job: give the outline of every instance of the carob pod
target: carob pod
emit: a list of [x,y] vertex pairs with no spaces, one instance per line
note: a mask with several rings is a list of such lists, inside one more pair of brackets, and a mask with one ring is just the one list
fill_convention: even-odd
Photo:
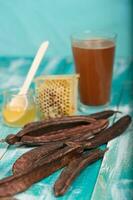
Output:
[[108,142],[116,137],[120,135],[127,129],[130,124],[132,120],[130,116],[128,115],[125,116],[121,118],[110,127],[104,130],[93,138],[88,141],[78,142],[74,143],[76,142],[67,142],[66,144],[70,146],[74,146],[75,144],[80,146],[80,144],[83,148],[88,149],[96,148],[97,147]]
[[86,133],[88,133],[88,135],[96,134],[97,132],[101,131],[104,127],[108,125],[108,120],[106,119],[101,119],[103,120],[99,120],[95,121],[92,123],[88,125],[84,125],[68,129],[61,130],[54,132],[56,131],[51,132],[49,136],[49,134],[44,134],[41,136],[37,136],[35,137],[26,135],[21,138],[21,142],[29,141],[38,142],[45,142],[43,143],[47,142],[56,141],[64,140],[68,138],[71,138],[73,136],[79,135],[81,136],[85,134]]
[[13,134],[11,134],[7,136],[4,140],[5,142],[11,145],[18,143],[19,143],[20,139],[21,138],[19,138],[15,135]]
[[91,117],[83,116],[68,116],[70,117],[58,118],[49,120],[41,123],[42,122],[38,122],[38,125],[29,127],[30,128],[25,128],[18,133],[17,136],[20,137],[24,136],[26,134],[33,136],[38,136],[42,134],[42,130],[44,135],[44,133],[48,133],[52,131],[57,131],[61,129],[63,129],[75,127],[80,125],[84,125],[89,124],[95,121],[97,121]]
[[15,145],[19,145],[19,146],[21,145],[29,147],[37,147],[47,145],[47,146],[52,145],[52,146],[57,143],[57,144],[60,143],[61,145],[65,145],[66,143],[71,141],[76,142],[74,141],[78,142],[77,141],[79,142],[87,140],[92,138],[96,136],[94,135],[101,133],[97,131],[97,132],[94,133],[96,134],[92,133],[94,134],[91,133],[90,135],[90,132],[88,132],[83,135],[82,133],[78,135],[74,136],[71,137],[66,139],[61,140],[54,142],[56,141],[46,142],[44,141],[43,143],[43,140],[39,142],[37,141],[32,141],[32,138],[29,139],[31,140],[26,140],[19,142],[15,143]]
[[63,140],[61,141],[60,141],[52,142],[53,141],[45,143],[43,141],[41,142],[36,142],[30,141],[18,142],[14,144],[17,145],[22,146],[20,145],[33,148],[34,147],[45,146],[43,145],[50,146],[48,145],[52,146],[55,145],[59,143],[62,145],[65,145],[67,143],[65,142],[69,140]]
[[60,125],[60,122],[65,123],[70,123],[68,122],[73,123],[71,122],[78,123],[78,122],[85,123],[83,122],[90,123],[94,121],[94,119],[92,117],[88,116],[81,115],[78,115],[74,116],[67,116],[59,117],[51,119],[41,120],[42,121],[33,122],[29,123],[24,126],[24,129],[28,129],[27,130],[31,128],[33,128],[37,126],[42,126],[44,125],[45,127],[53,125],[51,126],[53,126],[57,124],[58,122]]
[[28,169],[33,165],[35,161],[52,153],[56,151],[54,150],[60,149],[64,144],[59,142],[57,143],[55,143],[47,145],[48,144],[41,146],[37,147],[25,153],[17,159],[13,165],[13,173],[22,173],[22,171],[24,171]]
[[[34,134],[38,131],[32,133],[32,128],[34,128],[34,130],[40,129],[40,133],[41,132],[41,128],[44,129],[46,128],[44,127],[48,127],[53,126],[52,131],[55,125],[57,128],[58,124],[56,123],[62,124],[62,122],[66,123],[67,127],[69,123],[69,127],[70,126],[69,122],[74,122],[74,123],[76,126],[78,122],[81,124],[86,123],[90,123],[96,119],[102,119],[106,119],[112,116],[113,114],[118,113],[119,113],[119,111],[107,110],[108,111],[104,111],[96,113],[86,116],[71,116],[59,118],[47,120],[43,120],[38,122],[32,122],[24,126],[24,127],[18,134],[14,135],[12,134],[6,137],[5,141],[9,144],[19,144],[20,140],[22,136],[27,134],[36,135]],[[56,129],[59,130],[60,126]],[[36,144],[34,145],[39,145],[39,142],[38,144],[34,143]],[[29,144],[26,141],[27,145]],[[38,135],[40,134],[38,133],[37,133]],[[93,119],[94,117],[95,119]]]
[[[18,164],[13,166],[13,170],[12,168],[13,173],[21,173],[21,172],[29,170],[29,168],[31,168],[35,165],[40,162],[40,163],[42,162],[44,164],[52,162],[54,160],[56,160],[62,157],[72,151],[73,151],[73,150],[78,152],[79,153],[80,153],[84,150],[81,147],[77,146],[72,147],[67,146],[63,147],[54,151],[55,152],[51,152],[45,156],[41,156],[37,157],[36,158],[32,164],[31,166],[30,164],[26,166],[26,163],[22,164],[22,165],[19,166]],[[24,164],[25,168],[23,168],[23,166]],[[28,159],[26,159],[26,162],[27,162]],[[29,164],[29,161],[28,162]]]
[[103,111],[91,114],[89,116],[97,120],[102,119],[107,119],[117,113],[122,113],[120,111],[110,110],[106,110],[104,111]]
[[72,122],[74,120],[78,122],[78,120],[82,120],[81,119],[86,122],[86,119],[88,123],[88,119],[91,120],[93,119],[91,118],[96,119],[106,119],[112,116],[116,113],[121,113],[120,111],[110,110],[105,110],[107,111],[103,111],[95,113],[89,115],[85,115],[71,116],[66,116],[59,118],[51,119],[47,120],[43,120],[35,122],[33,122],[29,123],[24,126],[24,129],[29,129],[29,128],[44,124],[49,124],[50,126],[50,122],[52,125],[55,121],[55,123],[58,121],[62,121],[60,120],[65,121],[63,120],[67,121],[68,120],[69,122],[69,118]]
[[1,196],[0,200],[19,200],[17,198],[11,197],[4,197],[2,198]]
[[[82,130],[82,132],[78,134],[73,135],[72,134],[70,138],[68,138],[61,140],[60,140],[56,142],[61,142],[65,144],[67,144],[65,143],[71,141],[76,142],[74,141],[78,142],[76,141],[80,142],[86,140],[88,140],[94,137],[95,137],[95,135],[100,133],[100,132],[106,128],[107,128],[108,124],[108,120],[106,124],[105,122],[105,125],[97,129],[95,129],[91,131],[87,131],[83,132]],[[45,144],[47,143],[43,143],[42,141],[42,145]]]
[[92,138],[96,136],[94,135],[100,134],[100,132],[107,128],[109,123],[108,122],[107,120],[107,124],[106,122],[104,126],[103,125],[101,129],[101,127],[98,129],[93,130],[90,135],[90,132],[87,132],[83,134],[82,132],[80,135],[75,135],[71,137],[65,141],[63,142],[65,143],[70,141],[74,141],[72,142],[77,141],[82,142],[82,141],[91,139]]
[[11,134],[5,138],[5,142],[12,145],[13,144],[19,143],[21,139],[24,135],[37,136],[39,136],[43,134],[49,133],[55,131],[55,132],[61,129],[70,128],[75,127],[81,125],[89,124],[97,120],[94,119],[89,117],[83,116],[68,116],[70,117],[58,118],[50,120],[48,120],[41,122],[32,122],[35,123],[37,125],[33,126],[32,127],[32,123],[28,127],[28,125],[26,126],[20,131],[16,134]]
[[[60,132],[62,136],[62,132],[69,132],[69,136],[73,134],[70,134],[70,131],[75,129],[76,132],[79,128],[80,131],[81,127],[84,127],[86,131],[87,130],[89,129],[86,127],[92,127],[93,125],[93,131],[91,131],[91,132],[87,134],[90,135],[95,132],[96,133],[108,126],[108,121],[102,120],[100,120],[96,121],[96,120],[92,123],[87,125],[75,127],[70,129],[59,130],[54,132],[54,131],[47,134],[44,134],[44,135],[44,138],[43,137],[43,136],[41,137],[42,136],[37,137],[37,136],[35,137],[26,135],[21,138],[17,137],[17,135],[11,135],[7,136],[7,138],[5,139],[7,143],[12,144],[20,145],[33,146],[42,145],[47,142],[56,141],[58,141],[59,139],[55,140],[53,140],[49,139],[53,134],[55,138],[59,138],[59,134]],[[49,138],[47,139],[49,140],[43,139],[47,137],[45,137],[46,136]],[[76,134],[73,131],[74,135]],[[68,138],[67,136],[64,138]],[[63,138],[60,139],[61,140],[63,140]],[[95,124],[95,128],[94,126]],[[63,134],[64,136],[64,133]]]
[[70,163],[64,169],[61,173],[59,177],[55,183],[54,186],[54,192],[55,196],[59,196],[64,195],[64,194],[70,186],[71,184],[84,168],[91,164],[97,160],[103,157],[106,150],[104,151],[97,149],[87,153],[89,152],[82,154],[79,158],[71,160]]
[[88,115],[71,116],[67,116],[59,118],[54,119],[44,120],[36,122],[32,122],[24,126],[24,129],[27,131],[31,129],[29,128],[35,128],[37,126],[42,126],[44,125],[45,127],[49,126],[53,125],[52,126],[56,125],[62,121],[63,122],[64,120],[67,126],[63,127],[66,128],[71,124],[67,124],[66,122],[71,123],[71,122],[76,124],[76,122],[78,126],[79,125],[78,122],[82,123],[80,124],[82,125],[89,122],[90,123],[94,121],[94,119],[98,120],[99,119],[106,119],[112,116],[116,113],[121,113],[120,111],[108,110],[104,111],[103,111],[95,113]]
[[75,148],[69,148],[69,152],[68,150],[68,146],[67,148],[64,148],[64,152],[62,152],[62,157],[61,155],[58,159],[54,159],[50,162],[46,162],[46,160],[42,160],[36,163],[36,165],[32,165],[34,166],[28,170],[23,172],[23,173],[16,174],[9,177],[5,178],[2,180],[0,180],[0,197],[3,197],[12,196],[20,192],[24,191],[28,188],[33,184],[42,179],[52,174],[52,173],[65,166],[70,162],[70,160],[75,158],[79,154],[77,150],[79,150],[79,147]]

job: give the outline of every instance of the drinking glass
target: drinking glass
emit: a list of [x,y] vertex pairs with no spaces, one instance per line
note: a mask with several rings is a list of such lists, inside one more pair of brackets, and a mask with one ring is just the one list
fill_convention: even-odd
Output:
[[89,105],[95,107],[107,105],[108,104],[110,100],[111,88],[113,69],[116,41],[116,34],[114,33],[109,33],[101,31],[84,31],[84,32],[72,34],[71,41],[73,55],[75,66],[76,72],[80,74],[79,83],[79,87],[80,101],[82,105],[81,107],[86,109]]

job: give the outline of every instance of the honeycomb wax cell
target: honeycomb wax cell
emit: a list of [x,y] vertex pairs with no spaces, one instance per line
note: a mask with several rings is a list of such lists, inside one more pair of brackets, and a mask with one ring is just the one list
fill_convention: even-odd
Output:
[[51,118],[58,117],[66,115],[72,115],[76,112],[77,106],[77,89],[78,79],[78,75],[70,75],[66,76],[61,75],[59,76],[43,76],[36,79],[36,97],[38,106],[41,114],[41,118]]

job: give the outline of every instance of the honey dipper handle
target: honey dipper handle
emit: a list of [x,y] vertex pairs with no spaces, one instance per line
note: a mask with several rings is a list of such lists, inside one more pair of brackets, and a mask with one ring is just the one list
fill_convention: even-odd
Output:
[[32,81],[35,74],[40,64],[43,57],[44,56],[49,44],[49,42],[47,41],[43,43],[42,43],[38,51],[37,52],[37,53],[34,59],[30,69],[26,78],[22,87],[19,92],[19,96],[20,95],[26,94]]

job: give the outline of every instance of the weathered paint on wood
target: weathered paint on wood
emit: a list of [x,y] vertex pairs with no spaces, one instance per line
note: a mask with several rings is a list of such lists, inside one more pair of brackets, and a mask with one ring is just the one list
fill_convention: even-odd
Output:
[[[104,158],[103,162],[99,161],[90,166],[88,166],[74,182],[68,191],[64,196],[59,199],[64,200],[87,200],[91,199],[95,200],[100,199],[112,200],[114,199],[119,200],[123,196],[126,200],[128,190],[131,194],[132,185],[132,181],[130,175],[132,171],[131,164],[130,160],[132,155],[131,147],[130,147],[132,143],[131,138],[132,126],[127,132],[127,133],[118,138],[111,141],[108,145],[110,149]],[[132,114],[133,94],[131,88],[132,82],[129,78],[129,74],[131,75],[132,71],[128,64],[118,61],[114,70],[114,76],[112,96],[111,104],[108,108],[119,109],[124,112]],[[17,199],[36,200],[52,200],[56,199],[53,194],[52,188],[55,181],[61,172],[59,171],[35,184],[30,188],[26,191],[18,195],[16,195]],[[4,74],[0,73],[0,79],[3,80],[2,83],[5,82],[0,89],[14,86],[14,79],[18,81],[15,84],[21,84],[28,69],[31,59],[17,59],[15,60],[6,60],[0,61],[9,65],[8,72],[15,72],[11,81],[9,78],[10,74],[6,73],[6,70],[3,66],[3,73]],[[9,146],[6,144],[0,144],[0,178],[6,177],[12,173],[11,168],[15,160],[21,155],[28,150],[22,147]],[[38,73],[39,75],[46,71],[47,73],[54,74],[69,73],[73,71],[71,60],[57,59],[47,60],[41,67]],[[1,119],[0,130],[0,138],[5,138],[8,134],[17,132],[17,129],[10,128],[3,125]],[[9,86],[6,82],[6,79],[9,79]],[[129,93],[131,95],[126,95]]]

